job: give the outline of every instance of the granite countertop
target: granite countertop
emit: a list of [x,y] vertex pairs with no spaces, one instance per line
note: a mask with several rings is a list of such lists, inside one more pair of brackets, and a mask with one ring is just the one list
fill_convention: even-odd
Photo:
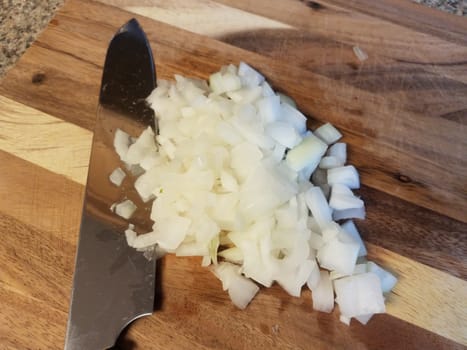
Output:
[[[63,4],[65,0],[2,0],[2,5],[0,8],[0,78],[5,74],[8,69],[13,65],[35,39],[40,32],[45,28],[59,7]],[[419,3],[458,15],[467,16],[467,0],[411,0]],[[102,0],[101,2],[110,3],[110,0]]]

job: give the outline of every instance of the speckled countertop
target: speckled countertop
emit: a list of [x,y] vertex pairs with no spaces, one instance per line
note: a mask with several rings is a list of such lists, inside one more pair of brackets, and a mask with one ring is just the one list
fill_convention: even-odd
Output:
[[[0,79],[5,73],[15,63],[37,36],[46,26],[58,8],[63,4],[65,0],[0,0]],[[455,14],[467,16],[467,0],[411,0],[419,3]]]

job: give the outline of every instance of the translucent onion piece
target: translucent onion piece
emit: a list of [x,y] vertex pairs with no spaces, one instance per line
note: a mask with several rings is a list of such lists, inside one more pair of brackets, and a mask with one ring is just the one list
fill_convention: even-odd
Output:
[[119,167],[118,167],[110,174],[109,178],[111,182],[117,186],[120,186],[126,176],[125,172]]

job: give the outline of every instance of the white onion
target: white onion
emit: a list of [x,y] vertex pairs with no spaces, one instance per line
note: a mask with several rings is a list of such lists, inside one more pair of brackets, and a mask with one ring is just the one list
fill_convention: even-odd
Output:
[[297,109],[289,103],[281,103],[281,107],[280,120],[285,122],[291,125],[296,129],[299,134],[304,134],[306,131],[306,124],[307,118]]
[[130,200],[129,199],[114,205],[111,208],[115,213],[125,219],[129,219],[137,209],[136,205]]
[[[114,146],[122,162],[137,177],[134,186],[144,203],[154,199],[149,218],[155,222],[150,232],[138,234],[131,223],[125,233],[127,243],[150,258],[168,253],[184,256],[200,256],[202,266],[210,266],[237,307],[245,308],[259,290],[257,283],[269,288],[275,282],[292,296],[299,297],[304,283],[312,290],[313,309],[331,312],[334,305],[333,281],[339,287],[338,300],[341,310],[341,320],[349,325],[352,316],[365,324],[374,313],[381,312],[382,291],[387,292],[395,285],[395,277],[372,262],[356,264],[357,257],[367,253],[355,226],[350,220],[341,226],[332,220],[365,216],[363,201],[355,196],[351,190],[359,187],[358,173],[352,165],[346,165],[347,149],[345,143],[334,143],[343,136],[328,122],[312,132],[306,129],[307,120],[288,96],[275,92],[259,72],[242,62],[239,67],[228,65],[210,76],[208,85],[205,81],[175,75],[175,82],[158,81],[158,87],[148,96],[148,102],[155,112],[159,133],[156,137],[151,128],[145,129],[137,139],[118,129],[115,134]],[[137,208],[130,200],[111,206],[118,215],[129,218]],[[123,171],[114,171],[110,181],[121,183]],[[368,297],[369,306],[359,299]],[[350,305],[349,300],[358,304]]]
[[367,255],[367,251],[364,243],[355,225],[352,220],[347,221],[341,225],[342,229],[355,239],[359,244],[360,248],[359,249],[358,255],[359,257]]
[[238,69],[238,74],[241,80],[242,86],[253,87],[259,86],[263,83],[265,79],[263,75],[262,75],[250,66],[244,62],[240,62]]
[[329,145],[334,143],[339,140],[342,136],[342,135],[332,124],[328,123],[325,124],[317,128],[313,133],[327,144]]
[[385,312],[385,306],[379,278],[373,273],[369,272],[367,273],[359,274],[335,280],[334,282],[334,286],[336,294],[336,301],[339,305],[340,312],[347,317],[353,317]]
[[109,178],[111,182],[117,186],[120,186],[126,176],[125,172],[119,167],[118,167],[110,174]]
[[329,204],[330,207],[336,210],[344,210],[362,208],[364,204],[362,200],[354,195],[352,191],[346,186],[338,183],[337,183],[332,186]]
[[213,270],[216,276],[222,281],[223,289],[228,291],[229,296],[234,304],[241,309],[245,309],[250,302],[259,291],[259,287],[250,280],[244,277],[240,274],[240,270],[238,266],[225,262],[224,262],[217,265]]
[[328,185],[340,184],[345,185],[351,189],[358,189],[360,186],[359,176],[357,171],[353,165],[346,166],[329,169],[327,173]]
[[353,46],[352,49],[356,57],[362,62],[368,59],[368,55],[358,46]]
[[340,160],[341,165],[345,164],[347,160],[347,147],[346,143],[335,143],[329,147],[328,152],[327,151],[328,156],[334,157]]
[[311,212],[312,216],[316,221],[319,227],[322,229],[328,225],[332,220],[332,212],[322,191],[319,187],[312,187],[306,192],[305,197],[306,203]]
[[120,129],[116,129],[114,137],[114,147],[116,152],[119,156],[122,161],[125,161],[126,155],[126,154],[131,143],[130,135]]
[[313,135],[309,135],[302,140],[298,145],[289,151],[286,157],[287,164],[295,171],[299,171],[308,166],[312,168],[311,173],[317,167],[322,157],[326,151],[327,145],[315,136]]
[[380,280],[383,293],[387,293],[391,291],[394,287],[396,285],[397,281],[396,277],[389,272],[385,270],[375,263],[370,261],[371,262],[367,262],[366,266],[368,272],[371,272],[377,275]]
[[338,158],[334,156],[325,156],[320,160],[319,167],[323,169],[328,169],[342,166],[344,163]]
[[333,286],[332,282],[329,277],[329,273],[326,271],[321,271],[320,274],[319,282],[315,288],[312,291],[313,309],[316,310],[328,313],[332,312],[334,305],[334,295]]
[[345,232],[341,231],[335,236],[327,242],[318,250],[317,257],[320,266],[329,270],[334,270],[338,273],[345,275],[351,275],[354,270],[360,246],[352,237]]

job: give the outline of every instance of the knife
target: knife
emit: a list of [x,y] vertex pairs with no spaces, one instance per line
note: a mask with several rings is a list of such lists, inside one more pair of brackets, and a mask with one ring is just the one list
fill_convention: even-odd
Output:
[[[155,70],[151,50],[145,34],[136,20],[132,19],[118,30],[110,43],[105,60],[87,182],[84,205],[79,237],[65,344],[65,350],[100,350],[112,347],[123,328],[139,317],[152,314],[154,305],[155,291],[155,259],[149,260],[141,253],[128,246],[123,232],[128,224],[111,212],[109,208],[112,203],[127,197],[139,203],[144,212],[145,206],[130,189],[119,189],[110,183],[108,176],[120,163],[113,149],[113,137],[115,129],[124,125],[133,132],[141,130],[149,125],[155,127],[153,111],[146,105],[145,99],[156,86]],[[143,221],[138,222],[141,229],[150,224]],[[130,173],[127,180],[132,181]]]

